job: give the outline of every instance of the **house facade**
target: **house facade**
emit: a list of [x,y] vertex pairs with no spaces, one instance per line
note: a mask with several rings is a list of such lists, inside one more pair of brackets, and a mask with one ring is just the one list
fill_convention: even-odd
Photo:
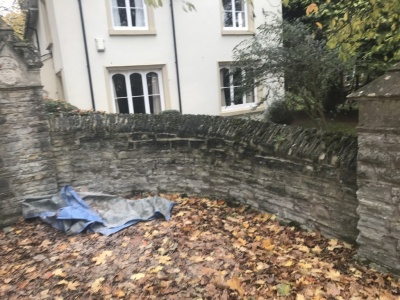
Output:
[[[82,109],[94,109],[114,113],[157,113],[163,110],[174,109],[186,114],[231,115],[246,113],[254,110],[255,105],[264,95],[264,90],[260,88],[245,96],[238,95],[237,86],[244,73],[241,69],[231,72],[229,68],[233,48],[242,41],[253,36],[257,28],[264,20],[263,10],[281,15],[281,0],[191,0],[196,11],[185,11],[182,0],[164,0],[162,7],[154,8],[146,5],[144,0],[30,0],[25,36],[39,48],[43,64],[41,76],[45,92],[48,98],[65,100]],[[258,110],[266,108],[261,106]]]

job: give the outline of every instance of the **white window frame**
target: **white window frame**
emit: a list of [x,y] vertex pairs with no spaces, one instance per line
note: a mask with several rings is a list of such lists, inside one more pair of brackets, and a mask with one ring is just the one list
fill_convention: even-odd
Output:
[[[243,3],[244,11],[245,21],[245,25],[247,26],[236,26],[236,13],[237,13],[235,5],[235,0],[230,0],[231,2],[232,10],[228,11],[225,10],[223,6],[223,0],[219,0],[222,2],[220,2],[222,7],[222,14],[223,30],[248,30],[249,28],[249,21],[250,21],[248,8],[248,4],[246,2],[249,0],[241,0]],[[232,14],[232,26],[228,27],[225,26],[225,13],[227,12],[231,12]]]
[[[254,89],[253,93],[253,97],[254,101],[252,102],[247,102],[247,98],[248,94],[244,94],[242,97],[242,104],[235,104],[234,101],[234,89],[240,86],[234,86],[234,80],[233,75],[232,68],[226,65],[220,65],[219,67],[220,95],[220,106],[222,111],[240,110],[245,109],[251,109],[257,107],[258,88],[256,86]],[[227,105],[223,106],[222,103],[222,95],[223,91],[225,88],[223,85],[223,80],[221,77],[221,70],[226,68],[229,72],[229,85],[230,97],[232,101],[230,105]],[[245,72],[246,71],[242,70],[242,75],[244,79],[245,76]]]
[[165,111],[165,102],[164,95],[163,82],[162,71],[159,69],[150,69],[134,70],[136,69],[128,71],[117,71],[110,73],[110,81],[115,112],[119,113],[118,100],[115,89],[114,84],[112,77],[117,74],[122,74],[125,78],[125,83],[127,95],[128,102],[129,114],[134,114],[134,108],[132,99],[133,97],[130,82],[130,75],[137,73],[142,76],[143,93],[145,108],[145,114],[151,114],[150,107],[150,102],[147,86],[146,74],[151,73],[155,73],[158,75],[159,93],[160,99],[161,111]]
[[124,0],[125,2],[125,7],[127,16],[128,26],[119,26],[115,25],[114,14],[114,8],[118,8],[118,6],[113,6],[113,0],[109,0],[110,9],[112,26],[114,30],[148,30],[149,28],[149,24],[147,7],[146,3],[142,0],[143,6],[144,20],[145,26],[133,26],[132,24],[132,20],[130,10],[131,8],[129,0]]

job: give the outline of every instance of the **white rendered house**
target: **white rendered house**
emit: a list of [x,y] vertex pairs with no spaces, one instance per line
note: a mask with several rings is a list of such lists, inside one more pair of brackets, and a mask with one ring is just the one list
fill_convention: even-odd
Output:
[[[147,6],[144,0],[29,0],[29,8],[25,36],[39,47],[43,65],[41,72],[42,82],[48,98],[65,100],[82,109],[94,109],[114,113],[157,113],[163,110],[174,109],[186,114],[232,115],[250,112],[255,105],[264,95],[263,89],[256,89],[251,95],[237,96],[237,83],[244,74],[240,71],[230,72],[229,67],[233,48],[245,39],[250,38],[264,20],[263,11],[269,11],[281,15],[281,0],[191,0],[197,11],[186,12],[182,7],[182,0],[163,0],[163,7],[155,8]],[[258,110],[266,108],[261,106]]]

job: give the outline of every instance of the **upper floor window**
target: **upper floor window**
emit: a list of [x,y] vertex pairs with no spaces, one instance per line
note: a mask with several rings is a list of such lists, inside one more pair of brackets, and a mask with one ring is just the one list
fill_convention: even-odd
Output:
[[244,0],[222,0],[223,12],[223,24],[224,29],[237,29],[244,30],[248,28],[248,7]]
[[148,71],[120,72],[111,75],[112,84],[113,86],[113,94],[115,103],[116,111],[120,113],[132,113],[157,114],[166,109],[163,98],[161,72],[158,70],[150,70]]
[[221,67],[220,70],[221,101],[222,110],[223,109],[250,108],[254,106],[256,101],[256,95],[257,89],[255,89],[249,93],[245,94],[241,90],[242,81],[246,75],[245,71],[241,69],[237,69],[233,70],[227,67]]
[[113,27],[116,29],[148,29],[147,8],[143,0],[111,0],[112,17]]

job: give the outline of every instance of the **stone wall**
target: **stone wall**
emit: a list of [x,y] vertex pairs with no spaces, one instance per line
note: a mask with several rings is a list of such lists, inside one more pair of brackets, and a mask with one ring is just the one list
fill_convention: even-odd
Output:
[[50,142],[48,122],[42,106],[42,88],[40,83],[39,70],[41,64],[36,55],[30,48],[15,37],[12,30],[0,19],[0,227],[13,223],[21,214],[21,207],[20,203],[25,196],[41,193],[54,193],[57,188],[53,155]]
[[129,194],[142,191],[171,192],[180,192],[241,202],[263,210],[275,213],[282,217],[321,231],[327,235],[354,242],[358,233],[357,229],[356,168],[357,142],[355,137],[321,133],[316,131],[252,121],[205,116],[93,115],[84,117],[80,116],[54,117],[50,119],[51,136],[57,167],[57,180],[59,185],[87,186],[92,190]]
[[376,263],[400,275],[400,85],[400,64],[397,64],[385,75],[351,95],[352,99],[358,100],[359,108],[359,116],[358,139],[359,146],[358,165],[358,184],[359,188],[358,195],[359,206],[357,211],[360,216],[358,226],[360,233],[357,239],[359,246],[358,255]]

